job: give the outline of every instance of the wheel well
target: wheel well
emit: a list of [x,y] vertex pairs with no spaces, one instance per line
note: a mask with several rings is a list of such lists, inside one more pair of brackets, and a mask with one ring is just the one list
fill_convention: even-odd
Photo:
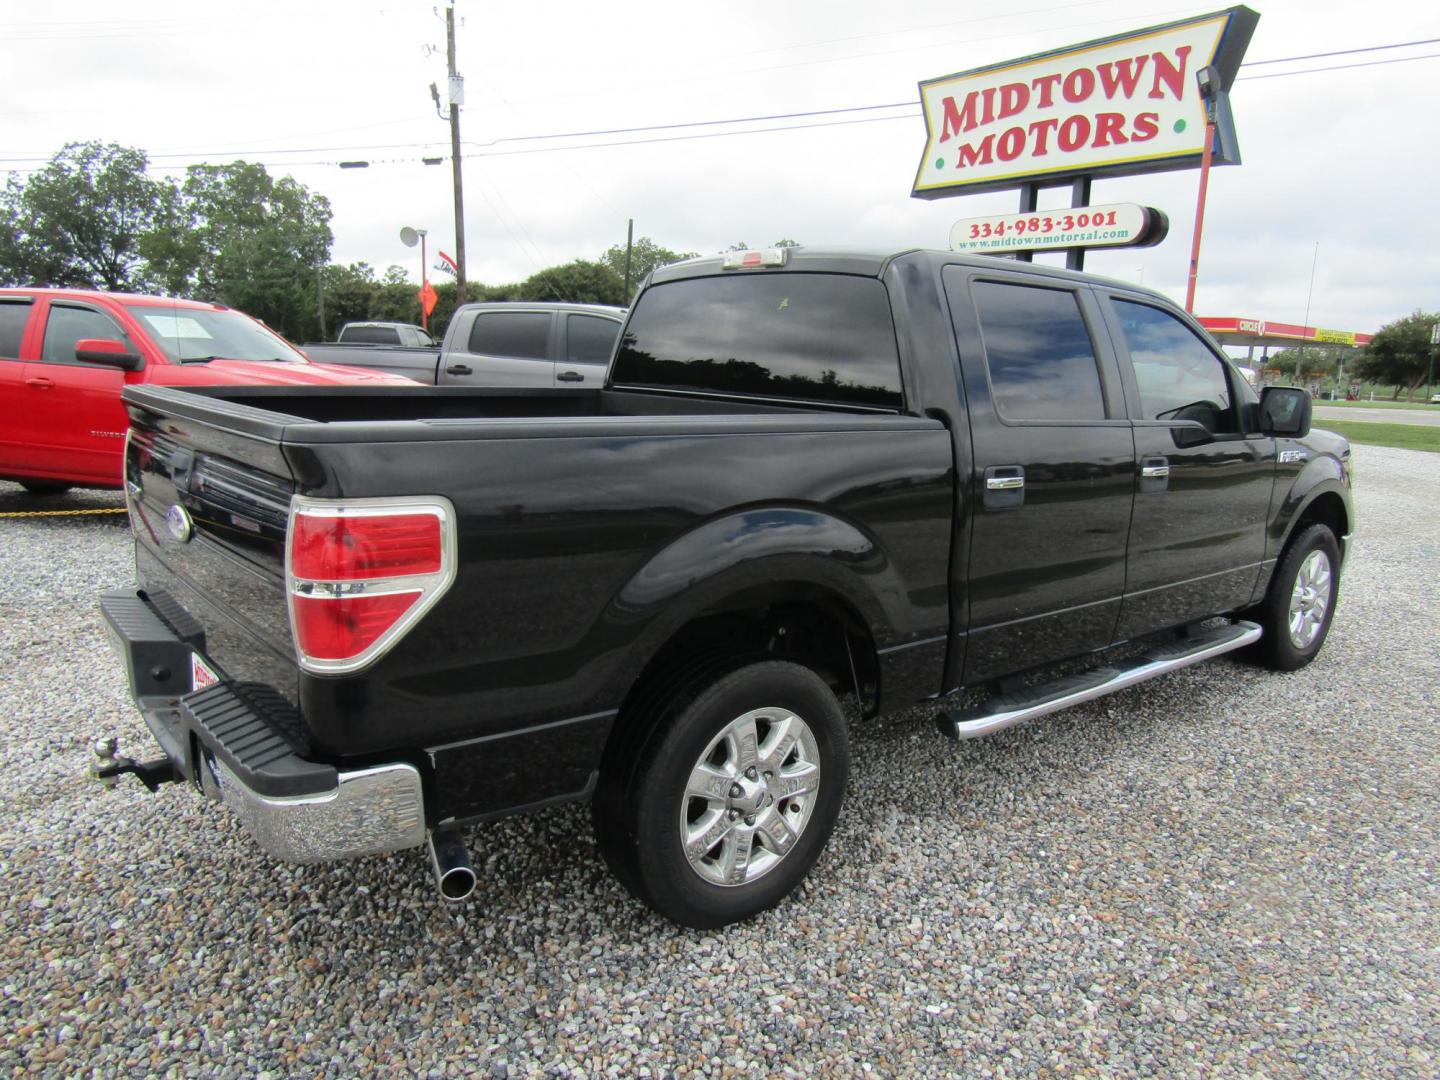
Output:
[[1343,559],[1344,553],[1345,537],[1349,531],[1349,524],[1343,500],[1331,491],[1320,495],[1307,505],[1295,522],[1290,533],[1291,540],[1311,524],[1324,524],[1335,536]]
[[719,678],[727,669],[758,660],[789,660],[814,670],[838,694],[855,693],[868,715],[878,704],[878,659],[868,625],[845,600],[821,588],[798,584],[789,586],[770,586],[737,594],[695,616],[672,635],[645,666],[627,694],[621,709],[622,722],[634,703],[662,683],[675,684],[677,673],[703,669],[707,677]]

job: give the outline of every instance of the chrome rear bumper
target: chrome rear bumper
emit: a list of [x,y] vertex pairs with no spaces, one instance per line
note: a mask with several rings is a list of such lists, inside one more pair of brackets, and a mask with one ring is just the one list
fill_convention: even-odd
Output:
[[398,763],[338,774],[336,789],[328,793],[278,797],[262,795],[248,787],[221,761],[206,764],[215,770],[220,799],[241,820],[263,850],[279,860],[295,863],[315,863],[390,852],[423,845],[426,837],[421,776],[413,765]]

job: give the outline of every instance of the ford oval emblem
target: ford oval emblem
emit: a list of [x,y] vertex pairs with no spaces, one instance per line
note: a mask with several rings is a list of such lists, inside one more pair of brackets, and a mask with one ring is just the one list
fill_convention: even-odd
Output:
[[193,522],[187,511],[181,506],[177,504],[169,507],[166,513],[166,520],[168,532],[176,540],[183,543],[188,541],[193,534]]

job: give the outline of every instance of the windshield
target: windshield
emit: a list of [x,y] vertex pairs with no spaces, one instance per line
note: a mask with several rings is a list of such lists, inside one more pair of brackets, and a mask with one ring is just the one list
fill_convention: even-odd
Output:
[[246,361],[277,361],[293,363],[308,363],[307,359],[281,338],[250,317],[236,311],[127,305],[128,310],[144,325],[155,342],[171,360],[180,362],[218,358]]

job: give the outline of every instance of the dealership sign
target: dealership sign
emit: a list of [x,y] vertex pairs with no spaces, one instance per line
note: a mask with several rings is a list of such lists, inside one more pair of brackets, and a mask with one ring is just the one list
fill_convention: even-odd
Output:
[[1168,219],[1162,211],[1134,204],[1114,204],[1062,210],[1029,212],[963,219],[955,223],[950,233],[950,249],[959,252],[997,253],[1010,251],[1057,249],[1075,247],[1095,248],[1155,245],[1168,234]]
[[[931,198],[1016,187],[1024,183],[1057,182],[1076,176],[1123,175],[1188,168],[1198,165],[1205,145],[1206,113],[1195,73],[1212,64],[1218,70],[1221,89],[1228,92],[1259,17],[1250,8],[1237,8],[920,83],[928,139],[911,194]],[[1238,155],[1223,141],[1212,163],[1238,164]]]

